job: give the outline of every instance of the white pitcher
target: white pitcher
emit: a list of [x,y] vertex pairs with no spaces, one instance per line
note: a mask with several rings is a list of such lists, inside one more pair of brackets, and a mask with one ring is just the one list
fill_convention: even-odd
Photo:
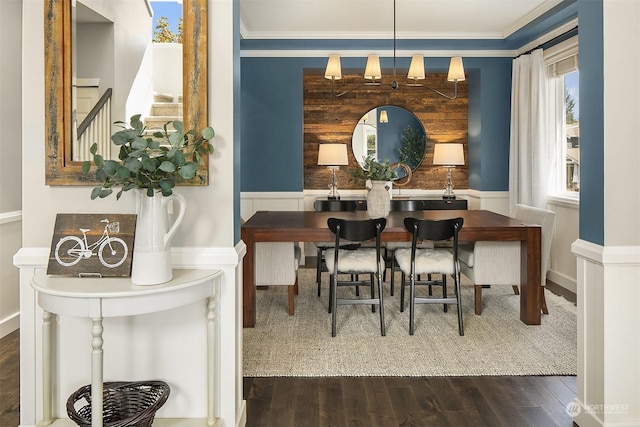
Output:
[[[186,202],[183,196],[174,193],[170,196],[164,196],[160,193],[155,193],[153,197],[148,197],[145,189],[137,189],[138,199],[138,208],[132,264],[131,282],[136,285],[154,285],[169,282],[172,278],[172,270],[170,242],[182,220],[185,212]],[[169,224],[167,206],[172,201],[176,201],[179,210],[170,228]]]

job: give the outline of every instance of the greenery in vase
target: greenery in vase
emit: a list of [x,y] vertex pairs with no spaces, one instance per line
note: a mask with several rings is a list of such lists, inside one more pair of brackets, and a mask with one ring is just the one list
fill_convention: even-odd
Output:
[[402,131],[401,142],[401,147],[396,151],[399,157],[399,161],[408,165],[414,171],[422,162],[425,151],[425,135],[416,131],[413,127],[408,126]]
[[[119,121],[114,123],[124,128],[112,135],[111,141],[120,148],[118,160],[105,160],[103,156],[97,153],[97,143],[91,146],[90,151],[93,156],[93,163],[97,168],[95,175],[102,185],[92,188],[91,199],[104,198],[112,194],[114,187],[121,187],[116,196],[120,198],[123,192],[138,188],[147,188],[147,196],[152,197],[156,191],[165,196],[170,196],[176,183],[192,179],[196,176],[198,166],[202,163],[203,157],[213,153],[214,149],[210,141],[216,136],[212,127],[206,127],[199,132],[193,128],[185,132],[183,122],[175,121],[165,124],[162,132],[155,132],[152,137],[144,137],[145,127],[138,114],[131,117],[129,124]],[[82,165],[82,173],[89,173],[92,161],[85,161]],[[170,132],[167,127],[171,123],[176,132]]]
[[389,160],[385,158],[383,162],[379,162],[371,155],[370,155],[363,159],[363,163],[360,168],[355,169],[353,173],[354,177],[359,179],[377,181],[391,181],[397,178],[397,171],[391,168]]

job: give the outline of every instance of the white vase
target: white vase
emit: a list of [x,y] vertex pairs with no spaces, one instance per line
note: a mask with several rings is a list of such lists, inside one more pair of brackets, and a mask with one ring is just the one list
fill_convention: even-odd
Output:
[[389,188],[386,181],[370,181],[370,187],[367,186],[368,193],[367,196],[367,209],[369,217],[373,219],[387,217],[390,210],[390,199]]
[[[166,197],[159,193],[155,193],[153,197],[146,196],[146,189],[138,189],[137,193],[138,213],[136,223],[135,237],[132,264],[131,282],[136,285],[155,285],[167,282],[172,279],[172,270],[170,242],[182,220],[185,212],[186,202],[183,196],[175,193]],[[174,210],[179,209],[171,225],[169,221],[168,203],[174,201]]]

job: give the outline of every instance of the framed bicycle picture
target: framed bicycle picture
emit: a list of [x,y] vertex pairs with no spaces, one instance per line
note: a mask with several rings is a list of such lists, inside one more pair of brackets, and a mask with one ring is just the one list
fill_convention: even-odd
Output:
[[135,233],[136,214],[57,214],[48,263],[47,274],[86,277],[129,277],[131,273],[131,265]]

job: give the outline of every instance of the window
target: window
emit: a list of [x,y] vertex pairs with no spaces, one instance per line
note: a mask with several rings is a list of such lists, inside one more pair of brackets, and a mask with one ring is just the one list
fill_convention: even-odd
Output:
[[560,196],[578,198],[580,185],[579,98],[578,43],[576,36],[557,45],[545,50],[544,54],[549,78],[550,121],[556,124],[553,144],[555,156],[555,165],[550,183],[550,194]]

